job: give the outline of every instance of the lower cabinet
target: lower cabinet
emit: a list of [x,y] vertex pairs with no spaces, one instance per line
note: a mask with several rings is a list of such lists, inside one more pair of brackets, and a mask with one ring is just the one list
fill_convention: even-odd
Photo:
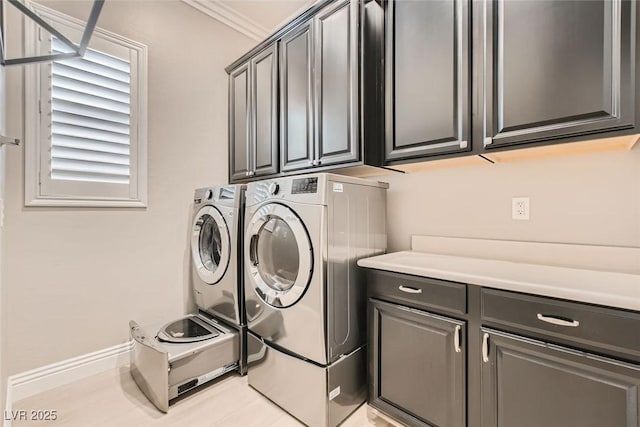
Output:
[[516,292],[384,271],[370,270],[367,274],[369,301],[369,405],[407,426],[458,427],[640,427],[640,312]]
[[640,366],[623,362],[530,339],[483,328],[482,392],[482,427],[636,427],[640,426]]
[[448,427],[461,427],[466,425],[466,377],[465,322],[403,306],[370,299],[371,334],[370,339],[370,367],[372,375],[370,379],[370,404],[409,425]]

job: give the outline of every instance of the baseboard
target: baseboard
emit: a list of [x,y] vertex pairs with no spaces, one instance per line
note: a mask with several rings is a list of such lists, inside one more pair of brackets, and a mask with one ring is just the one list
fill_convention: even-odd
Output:
[[99,373],[125,365],[129,363],[129,355],[133,348],[133,340],[125,343],[38,368],[8,377],[7,381],[5,414],[4,419],[4,427],[11,427],[11,418],[13,403],[25,398]]

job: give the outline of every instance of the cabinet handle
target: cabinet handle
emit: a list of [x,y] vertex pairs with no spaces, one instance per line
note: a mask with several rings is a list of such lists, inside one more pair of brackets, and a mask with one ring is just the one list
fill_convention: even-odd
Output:
[[561,326],[572,327],[579,327],[579,321],[570,319],[565,319],[557,317],[542,314],[538,312],[537,319],[541,321],[555,325]]
[[407,293],[416,294],[420,294],[422,293],[422,289],[415,288],[411,287],[408,287],[401,285],[397,288],[400,290]]
[[316,164],[315,162],[316,165],[321,165],[322,161],[321,163],[321,160],[316,160]]
[[245,176],[248,177],[250,176],[250,172],[248,170],[246,173],[245,171]]
[[460,337],[461,329],[460,325],[456,325],[454,335],[454,348],[456,353],[457,353],[461,352],[460,341]]
[[313,166],[314,165],[314,161],[312,160],[310,160],[309,163],[310,166]]
[[488,345],[489,335],[488,333],[484,333],[483,337],[482,350],[482,359],[484,363],[485,363],[489,362]]

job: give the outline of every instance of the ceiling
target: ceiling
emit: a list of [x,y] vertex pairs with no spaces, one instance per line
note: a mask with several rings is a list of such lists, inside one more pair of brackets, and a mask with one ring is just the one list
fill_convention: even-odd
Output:
[[184,2],[209,16],[257,41],[263,40],[275,30],[313,4],[316,0],[181,0]]
[[307,7],[314,1],[306,0],[222,0],[221,3],[233,9],[251,20],[256,22],[271,32],[302,9]]

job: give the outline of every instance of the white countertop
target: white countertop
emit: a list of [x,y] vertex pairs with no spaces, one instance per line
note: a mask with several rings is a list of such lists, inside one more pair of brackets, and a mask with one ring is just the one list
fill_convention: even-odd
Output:
[[516,262],[407,251],[386,254],[359,260],[358,266],[425,277],[429,277],[470,284],[589,303],[640,311],[640,275],[615,272],[601,271]]

